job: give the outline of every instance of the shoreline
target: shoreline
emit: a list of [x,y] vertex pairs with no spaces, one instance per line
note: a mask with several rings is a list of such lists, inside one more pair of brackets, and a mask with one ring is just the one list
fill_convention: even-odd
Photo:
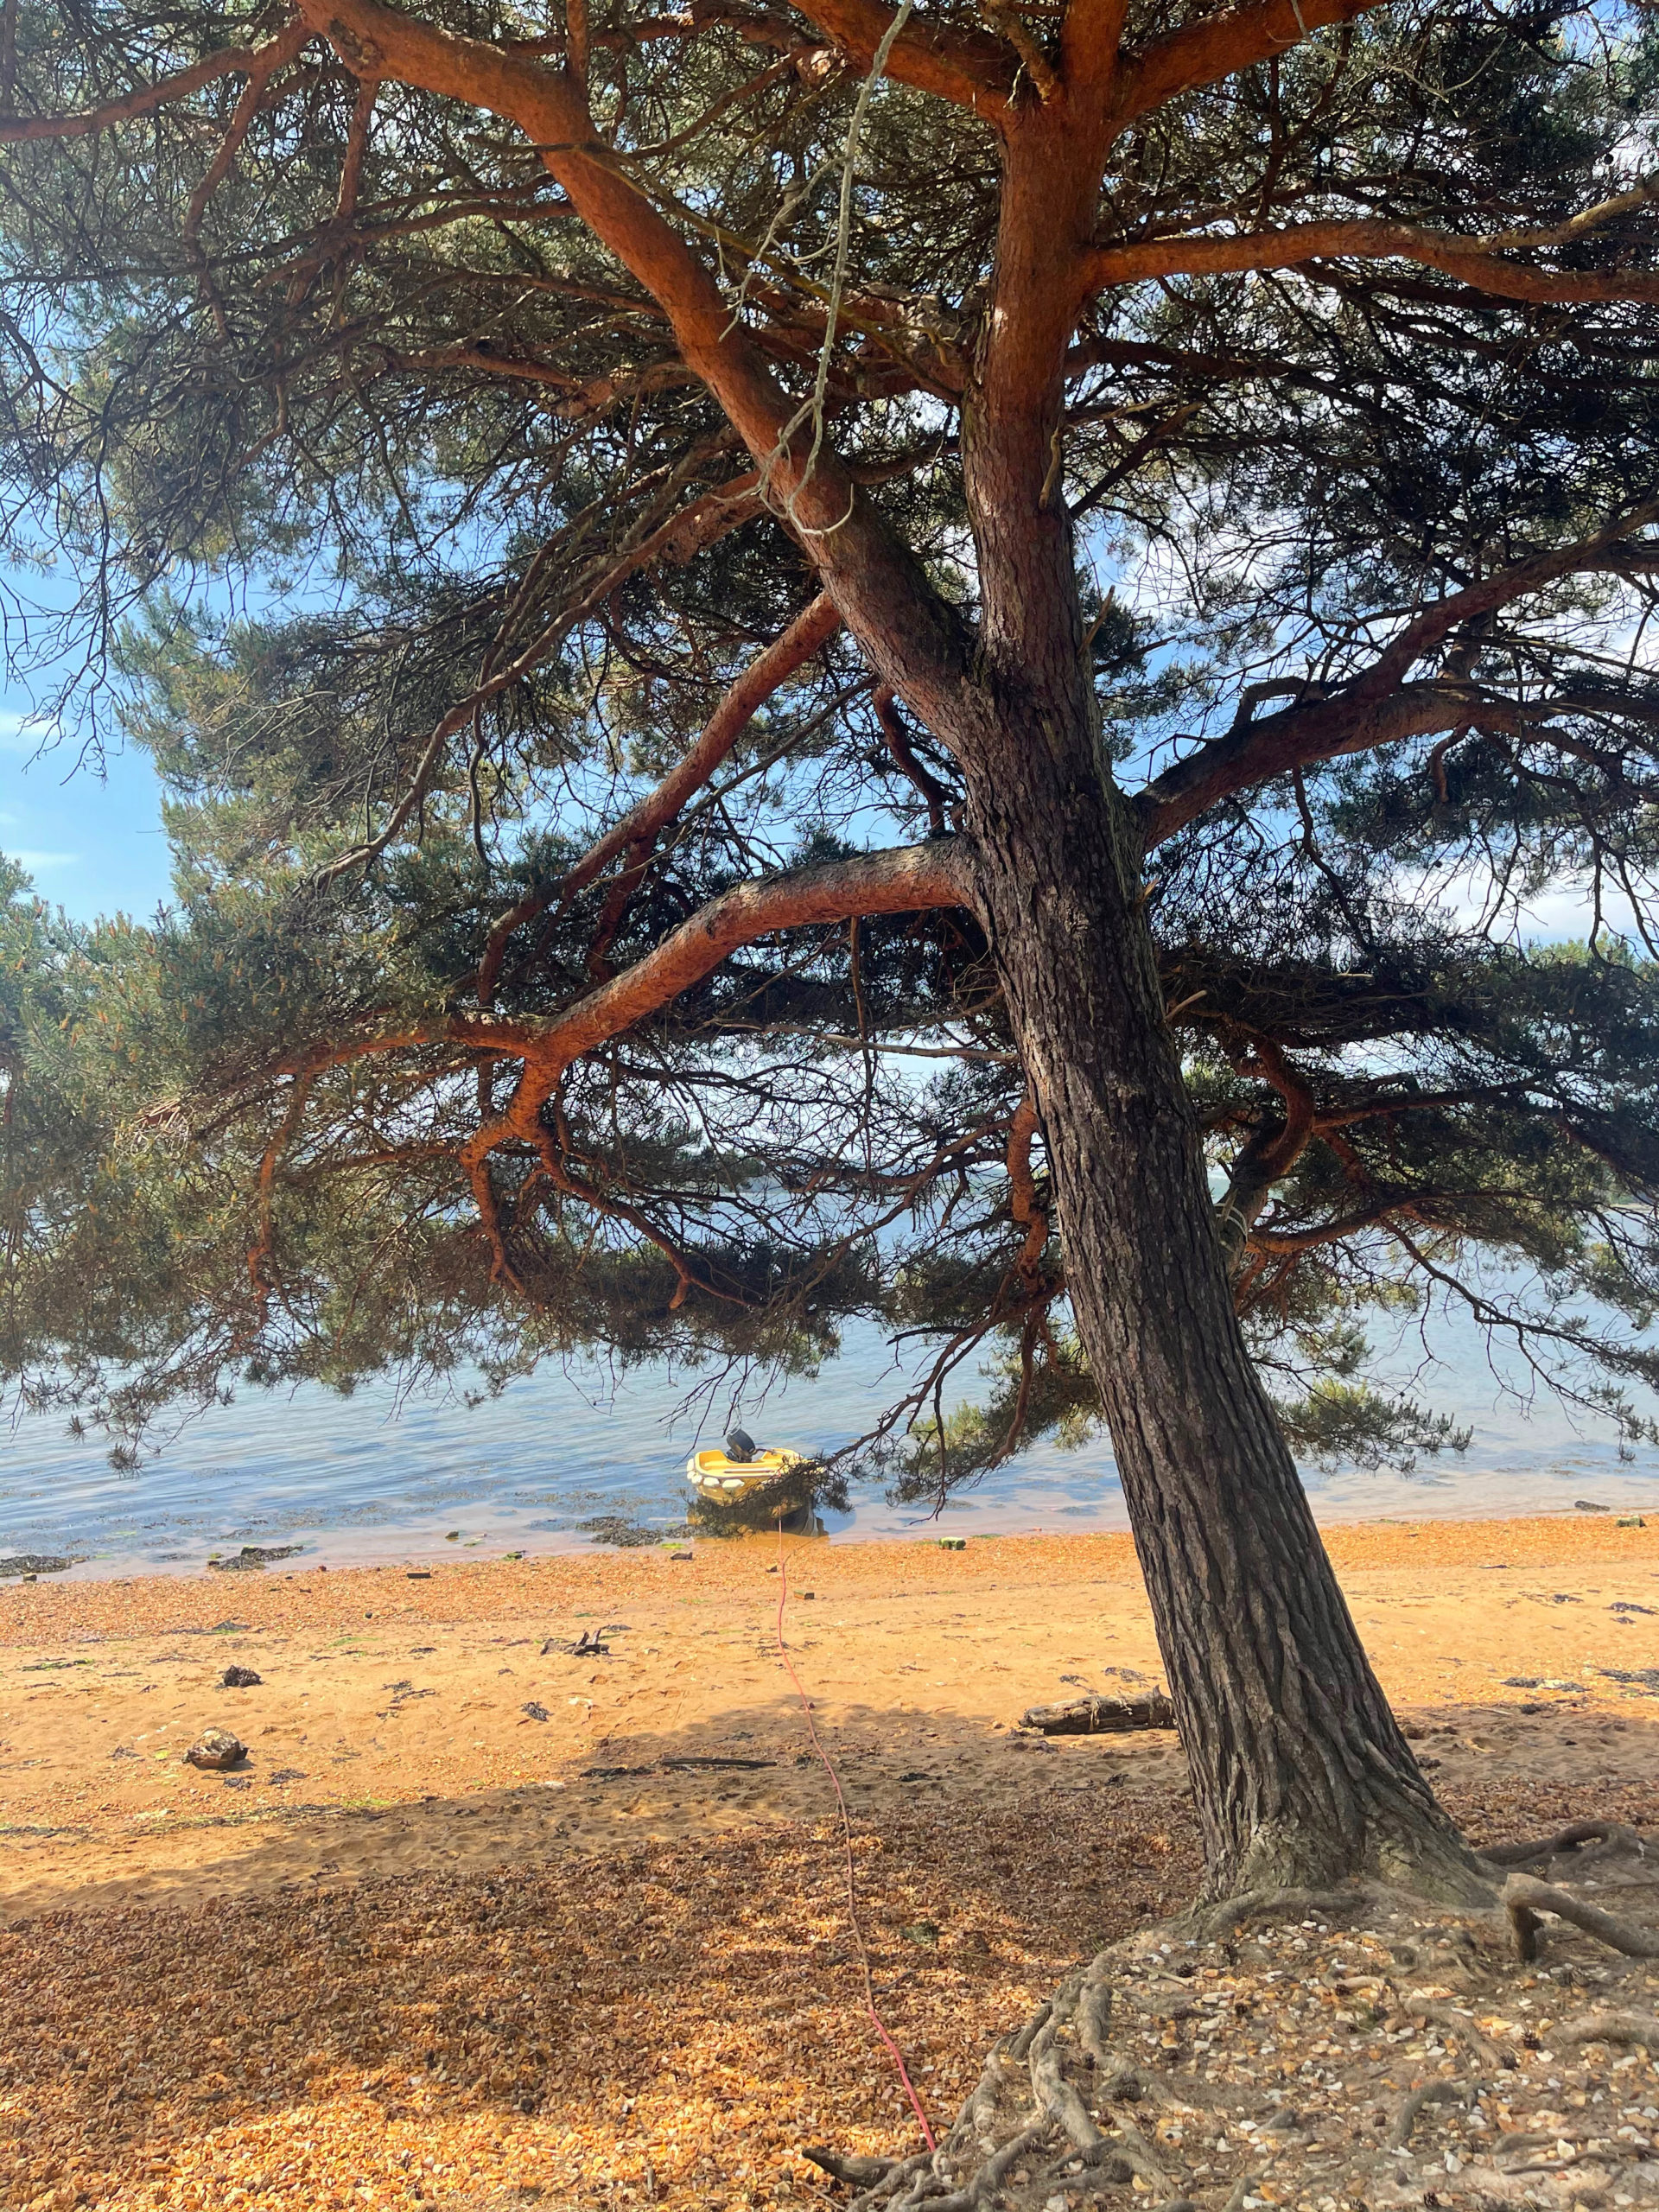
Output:
[[[71,1557],[67,1568],[0,1577],[0,1605],[9,1590],[26,1582],[30,1586],[209,1581],[232,1586],[265,1573],[416,1572],[576,1559],[620,1559],[694,1546],[702,1554],[715,1547],[775,1541],[771,1532],[752,1537],[664,1535],[651,1542],[618,1544],[575,1530],[470,1534],[456,1539],[424,1535],[403,1546],[353,1542],[351,1529],[308,1534],[249,1527],[198,1556],[159,1558],[123,1554],[75,1557],[71,1551],[48,1551],[31,1541],[0,1539],[0,1556]],[[1651,1499],[1587,1508],[1569,1504],[1514,1514],[1427,1509],[1414,1514],[1322,1512],[1319,1492],[1308,1493],[1315,1522],[1324,1538],[1372,1529],[1616,1524],[1635,1519],[1659,1526],[1659,1488]],[[901,1529],[832,1529],[809,1541],[839,1552],[858,1548],[937,1547],[945,1539],[969,1547],[1009,1541],[1068,1543],[1098,1539],[1130,1541],[1127,1523],[1120,1517],[1111,1524],[1084,1528],[1052,1527],[955,1529],[947,1520],[925,1520]],[[213,1567],[211,1559],[233,1557],[243,1543],[279,1542],[296,1534],[296,1553],[261,1570]]]

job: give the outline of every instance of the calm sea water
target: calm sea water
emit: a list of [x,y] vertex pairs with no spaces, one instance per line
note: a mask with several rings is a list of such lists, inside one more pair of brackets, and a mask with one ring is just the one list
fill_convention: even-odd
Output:
[[[732,1410],[723,1392],[696,1414],[683,1409],[697,1376],[654,1369],[613,1380],[594,1364],[543,1370],[474,1411],[455,1398],[400,1397],[391,1386],[365,1388],[346,1401],[312,1389],[279,1395],[251,1390],[191,1425],[137,1472],[116,1473],[98,1446],[70,1438],[60,1421],[24,1420],[0,1430],[0,1554],[85,1554],[73,1576],[200,1572],[209,1554],[248,1544],[299,1544],[308,1561],[423,1560],[443,1555],[570,1550],[597,1541],[582,1524],[611,1515],[664,1532],[680,1526],[690,1496],[682,1468],[694,1442],[719,1440]],[[1659,1452],[1643,1450],[1627,1462],[1605,1434],[1577,1428],[1552,1398],[1523,1403],[1503,1392],[1473,1331],[1447,1321],[1429,1334],[1436,1363],[1416,1384],[1423,1399],[1475,1426],[1469,1452],[1423,1461],[1416,1475],[1306,1470],[1304,1478],[1321,1521],[1570,1511],[1581,1498],[1621,1511],[1659,1509]],[[1105,1439],[1073,1453],[1039,1446],[947,1506],[940,1521],[887,1503],[876,1485],[855,1495],[850,1512],[825,1516],[834,1538],[1112,1529],[1128,1525]],[[795,1380],[743,1405],[743,1419],[761,1440],[826,1452],[856,1437],[896,1393],[899,1376],[886,1342],[874,1328],[849,1328],[841,1356],[812,1381]],[[1423,1357],[1415,1341],[1389,1363],[1403,1375]]]

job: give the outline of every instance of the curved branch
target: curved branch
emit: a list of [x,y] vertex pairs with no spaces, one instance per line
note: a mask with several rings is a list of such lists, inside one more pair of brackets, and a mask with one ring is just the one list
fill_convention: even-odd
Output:
[[[533,889],[494,923],[479,967],[476,990],[480,1006],[488,1007],[511,936],[555,902],[566,903],[595,879],[617,855],[632,847],[630,876],[642,867],[661,830],[728,756],[759,709],[797,672],[840,626],[840,617],[828,594],[819,594],[730,686],[685,758],[607,832],[556,882]],[[613,931],[620,914],[608,918]]]
[[644,958],[546,1024],[531,1059],[537,1080],[551,1084],[575,1058],[632,1027],[700,981],[741,947],[779,931],[871,916],[974,903],[965,851],[957,839],[945,839],[828,863],[738,885],[707,904]]
[[1010,1185],[1010,1211],[1014,1223],[1027,1232],[1014,1268],[1027,1292],[1035,1292],[1039,1280],[1040,1260],[1050,1234],[1049,1214],[1039,1196],[1031,1164],[1032,1147],[1039,1127],[1034,1096],[1028,1088],[1009,1125],[1006,1160]]
[[1300,1157],[1316,1129],[1316,1107],[1313,1091],[1289,1058],[1270,1039],[1253,1033],[1250,1039],[1261,1071],[1282,1100],[1282,1111],[1277,1119],[1264,1120],[1251,1135],[1234,1163],[1228,1188],[1216,1211],[1217,1229],[1230,1272],[1236,1274],[1243,1258],[1250,1231],[1268,1202],[1274,1185]]
[[931,834],[939,837],[947,830],[947,808],[953,794],[918,760],[889,686],[879,685],[873,695],[872,704],[889,753],[900,772],[909,779],[922,798],[928,813]]
[[[1161,773],[1136,797],[1150,846],[1158,843],[1225,797],[1303,766],[1376,748],[1410,736],[1451,729],[1488,711],[1488,702],[1472,681],[1451,676],[1408,685],[1402,680],[1417,660],[1455,631],[1494,609],[1575,573],[1622,573],[1659,558],[1653,547],[1629,543],[1630,533],[1659,520],[1659,501],[1649,500],[1635,508],[1601,533],[1518,563],[1433,603],[1405,626],[1368,670],[1339,690],[1303,698],[1268,716],[1240,719],[1226,734],[1199,747]],[[1493,702],[1492,713],[1508,712],[1503,702]]]
[[[295,32],[290,25],[271,40],[256,46],[222,48],[181,71],[150,86],[138,87],[97,108],[65,115],[31,118],[0,115],[0,144],[67,139],[98,134],[188,96],[229,75],[268,73],[283,60]],[[315,34],[306,27],[301,31],[300,44]]]
[[1256,0],[1256,3],[1194,24],[1123,60],[1119,68],[1112,120],[1116,129],[1187,91],[1215,82],[1290,50],[1314,31],[1332,24],[1353,21],[1382,3],[1382,0]]
[[710,270],[657,205],[651,190],[600,137],[575,81],[527,55],[416,20],[375,0],[300,0],[301,12],[359,76],[379,75],[486,110],[523,130],[593,234],[618,257],[667,314],[683,359],[702,379],[751,450],[773,505],[788,516],[847,621],[879,668],[931,727],[950,728],[970,701],[968,652],[957,616],[930,583],[916,558],[889,529],[846,467],[791,404]]
[[[993,119],[1001,114],[1012,98],[1017,71],[1007,49],[995,36],[912,19],[889,49],[885,75]],[[819,27],[856,67],[868,73],[891,23],[893,11],[874,0],[799,0],[800,12]]]
[[[1486,239],[1438,232],[1382,220],[1356,219],[1306,223],[1274,230],[1219,237],[1169,239],[1095,249],[1085,258],[1090,288],[1171,276],[1235,273],[1288,267],[1319,258],[1405,259],[1436,269],[1493,296],[1548,304],[1580,304],[1627,301],[1659,302],[1659,275],[1548,270],[1527,268],[1497,256],[1512,249],[1514,239],[1530,237],[1541,245],[1554,242],[1554,233],[1518,233]],[[1649,200],[1652,195],[1646,189],[1604,204],[1611,213]],[[1611,216],[1591,211],[1604,221]]]

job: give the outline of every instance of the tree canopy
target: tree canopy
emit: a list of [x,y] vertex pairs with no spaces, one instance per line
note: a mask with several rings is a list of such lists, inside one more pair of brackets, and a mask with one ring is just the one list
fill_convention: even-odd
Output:
[[[996,641],[973,420],[1020,399],[1003,296],[1046,211],[1012,198],[995,138],[1096,85],[1103,173],[1063,339],[1063,403],[1033,467],[1076,576],[1102,763],[1141,824],[1160,987],[1200,1127],[1236,1307],[1300,1449],[1398,1457],[1454,1440],[1430,1410],[1366,1386],[1366,1319],[1449,1301],[1583,1403],[1638,1435],[1659,1263],[1659,954],[1650,919],[1659,696],[1645,645],[1659,565],[1652,25],[1618,9],[1442,0],[1255,0],[1249,6],[703,4],[685,11],[425,0],[418,10],[10,3],[5,12],[1,457],[14,597],[58,610],[29,626],[52,742],[143,746],[164,784],[177,896],[162,916],[74,929],[9,879],[0,955],[6,1252],[0,1364],[36,1402],[91,1405],[124,1453],[156,1409],[253,1379],[352,1382],[385,1366],[502,1380],[562,1348],[810,1366],[859,1313],[927,1349],[887,1450],[909,1496],[963,1482],[1044,1429],[1087,1427],[1099,1401],[1074,1323],[1044,1128],[965,864],[963,769],[934,706]],[[1531,906],[1563,885],[1583,893],[1588,942],[1533,942]],[[946,1419],[944,1398],[986,1367],[988,1402]]]

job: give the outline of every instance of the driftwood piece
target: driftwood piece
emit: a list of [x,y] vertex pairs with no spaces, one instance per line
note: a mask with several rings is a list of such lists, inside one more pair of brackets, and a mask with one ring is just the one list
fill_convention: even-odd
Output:
[[1021,1726],[1049,1735],[1090,1734],[1151,1729],[1174,1729],[1174,1710],[1168,1697],[1155,1692],[1147,1696],[1125,1699],[1093,1695],[1060,1704],[1033,1707],[1022,1714]]

